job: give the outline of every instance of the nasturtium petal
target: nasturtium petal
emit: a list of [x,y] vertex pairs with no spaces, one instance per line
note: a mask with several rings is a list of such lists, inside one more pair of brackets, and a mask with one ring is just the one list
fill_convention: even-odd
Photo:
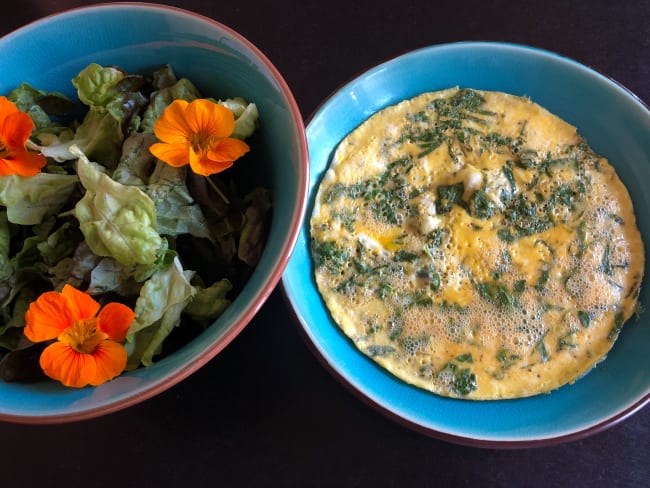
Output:
[[82,372],[80,370],[84,368],[86,362],[82,356],[89,356],[77,352],[68,344],[60,342],[55,342],[45,348],[41,354],[39,362],[44,373],[49,377],[60,382],[66,386],[75,387],[82,387],[86,384],[81,376]]
[[157,158],[174,167],[178,167],[186,165],[189,161],[188,150],[186,144],[176,144],[154,143],[150,148],[151,153]]
[[193,132],[185,116],[186,107],[189,105],[185,100],[174,100],[166,109],[163,116],[160,117],[154,125],[154,130],[157,137],[164,142],[170,144],[187,144],[187,143]]
[[81,291],[69,285],[65,285],[61,291],[61,295],[68,300],[68,305],[74,318],[80,320],[88,319],[96,315],[100,308],[100,304],[88,294]]
[[128,329],[135,317],[133,310],[123,304],[116,302],[111,302],[104,306],[97,317],[97,327],[111,339],[118,342],[125,340]]
[[229,168],[233,165],[233,161],[227,161],[223,162],[215,161],[199,155],[192,154],[190,160],[190,166],[194,173],[204,176],[208,176],[225,170]]
[[[205,176],[220,172],[232,166],[234,161],[249,151],[248,145],[239,139],[230,137],[236,126],[235,113],[223,103],[219,103],[209,99],[195,99],[190,102],[182,100],[174,100],[161,115],[154,128],[155,134],[162,142],[153,145],[150,150],[159,159],[173,166],[178,167],[188,163],[195,173]],[[256,116],[250,115],[253,127],[256,123]]]
[[80,353],[76,351],[68,344],[61,342],[56,342],[45,348],[40,357],[40,364],[45,374],[51,378],[61,382],[65,386],[80,388],[89,384],[89,379],[95,377],[95,362],[92,355]]
[[88,384],[96,386],[112,379],[119,375],[125,370],[127,362],[127,353],[124,347],[119,343],[109,340],[105,340],[97,346],[95,352],[91,355],[95,363],[95,373],[94,377],[89,379]]
[[33,129],[34,125],[30,117],[26,114],[22,112],[17,111],[7,115],[4,120],[1,128],[0,139],[7,148],[23,150],[25,148],[25,144]]
[[66,386],[80,388],[88,385],[95,386],[110,380],[125,370],[127,355],[124,347],[114,341],[104,341],[97,346],[95,353],[89,354],[79,353],[66,343],[56,342],[45,348],[40,357],[40,365],[47,376],[60,382]]
[[0,133],[2,133],[2,127],[4,126],[5,120],[10,115],[19,111],[15,104],[12,103],[8,98],[4,96],[0,96]]
[[246,143],[238,139],[232,138],[224,138],[226,139],[221,139],[215,142],[207,154],[208,158],[216,162],[232,162],[247,153],[250,149]]
[[75,310],[68,299],[58,292],[51,291],[41,294],[37,300],[31,303],[25,315],[25,327],[24,332],[26,337],[33,342],[40,342],[56,338],[74,323],[74,320],[79,318],[75,316]]
[[40,154],[28,151],[11,150],[4,158],[0,159],[0,176],[19,175],[17,176],[31,177],[38,174],[46,163],[45,157]]
[[46,159],[43,155],[32,152],[26,149],[26,142],[29,138],[34,127],[33,121],[26,113],[22,112],[3,95],[0,99],[0,176],[14,175],[31,176],[37,174],[46,163]]
[[206,99],[198,99],[193,101],[186,107],[185,116],[189,127],[192,133],[203,134],[218,138],[224,138],[230,136],[235,126],[235,121],[233,113],[227,108],[223,106]]

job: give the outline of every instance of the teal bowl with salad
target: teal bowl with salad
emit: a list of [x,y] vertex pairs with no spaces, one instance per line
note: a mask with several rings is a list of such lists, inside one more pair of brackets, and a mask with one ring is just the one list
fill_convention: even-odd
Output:
[[0,38],[0,126],[0,253],[0,420],[21,423],[57,423],[91,418],[131,406],[164,391],[196,371],[228,345],[251,320],[277,284],[292,252],[304,214],[309,176],[307,144],[299,108],[281,74],[258,48],[232,29],[214,20],[174,7],[140,3],[115,3],[76,8],[36,21]]

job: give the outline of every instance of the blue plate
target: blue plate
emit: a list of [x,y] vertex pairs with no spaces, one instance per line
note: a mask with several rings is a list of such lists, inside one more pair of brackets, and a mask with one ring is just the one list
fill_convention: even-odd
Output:
[[[519,45],[482,42],[464,42],[430,47],[410,52],[371,69],[338,90],[316,112],[307,127],[310,161],[310,199],[304,224],[282,280],[284,292],[296,315],[307,341],[329,370],[368,402],[399,422],[432,436],[463,444],[493,447],[522,447],[573,440],[598,432],[620,421],[643,407],[650,399],[650,320],[646,314],[627,323],[608,357],[583,378],[551,393],[524,399],[495,401],[470,401],[444,398],[406,384],[384,370],[360,352],[332,320],[317,290],[309,250],[309,222],[315,191],[336,147],[343,137],[376,111],[417,94],[456,86],[487,90],[495,90],[528,97],[575,126],[595,150],[610,160],[631,194],[644,242],[650,243],[650,201],[647,175],[650,169],[650,112],[647,106],[621,85],[574,61],[550,52]],[[644,281],[640,298],[642,304],[648,306],[650,295]]]

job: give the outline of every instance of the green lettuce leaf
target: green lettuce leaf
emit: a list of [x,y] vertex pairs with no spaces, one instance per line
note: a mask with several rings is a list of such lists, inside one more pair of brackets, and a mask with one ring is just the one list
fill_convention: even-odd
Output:
[[44,243],[47,237],[41,236],[31,236],[24,239],[20,250],[11,258],[11,262],[14,268],[23,271],[27,268],[38,266],[42,263],[42,257],[38,247],[43,241]]
[[36,130],[50,126],[51,122],[50,118],[43,108],[38,105],[38,99],[42,96],[42,92],[27,83],[22,83],[19,87],[11,91],[8,97],[8,99],[14,103],[19,110],[28,114],[34,123]]
[[236,97],[236,98],[217,101],[218,103],[230,109],[233,113],[235,117],[235,128],[230,137],[244,139],[251,136],[258,126],[259,114],[256,104],[247,102],[244,98]]
[[77,246],[72,256],[63,259],[49,268],[48,271],[53,290],[60,291],[66,283],[81,290],[83,284],[89,282],[92,271],[102,258],[94,254],[90,249],[86,241],[82,240]]
[[[170,266],[177,255],[176,251],[167,249],[167,241],[163,238],[163,245],[155,262],[147,265],[139,264],[135,266],[126,266],[109,257],[98,259],[89,271],[85,280],[89,282],[86,292],[92,295],[96,295],[113,292],[126,297],[138,296],[143,283],[158,271],[166,269]],[[73,269],[73,273],[77,270]]]
[[209,288],[196,287],[196,294],[192,301],[189,303],[183,312],[195,319],[201,320],[208,319],[215,319],[220,316],[232,302],[226,297],[229,291],[233,289],[232,283],[226,279],[222,279],[212,284]]
[[135,280],[141,283],[145,282],[147,280],[157,272],[161,270],[165,269],[171,265],[178,254],[175,249],[169,249],[169,244],[167,239],[163,237],[161,247],[158,253],[157,259],[151,264],[138,264],[133,270],[133,276]]
[[37,134],[45,128],[56,133],[63,132],[71,132],[68,128],[52,120],[50,115],[62,117],[68,115],[74,110],[75,106],[74,102],[62,94],[55,92],[47,92],[35,88],[24,82],[9,93],[7,98],[15,104],[19,110],[28,114],[35,125],[33,134]]
[[115,118],[109,113],[98,110],[90,110],[86,115],[82,123],[76,130],[74,139],[70,142],[80,148],[88,158],[110,168],[114,167],[120,156],[124,136],[121,129],[120,120]]
[[157,272],[148,280],[143,285],[135,305],[135,319],[130,328],[127,337],[127,341],[133,344],[129,353],[129,367],[134,368],[141,364],[145,366],[152,364],[153,356],[159,352],[163,342],[175,327],[179,325],[182,311],[195,295],[196,291],[190,282],[194,274],[194,271],[184,270],[177,256],[168,267]]
[[52,174],[42,172],[34,176],[28,177],[13,175],[0,177],[0,205],[7,207],[7,215],[9,222],[22,225],[32,225],[40,223],[47,217],[57,214],[70,197],[79,179],[74,175]]
[[271,194],[268,189],[256,188],[245,197],[244,201],[247,205],[244,215],[245,219],[244,225],[241,232],[237,253],[239,258],[249,266],[254,267],[260,259],[266,240],[269,225],[271,205]]
[[76,205],[74,211],[87,242],[92,251],[99,256],[113,257],[117,261],[127,266],[139,264],[150,264],[155,261],[162,244],[162,238],[156,231],[156,210],[153,202],[146,194],[136,187],[122,185],[114,181],[102,171],[100,166],[93,163],[77,148],[71,148],[78,156],[77,169],[80,180],[86,191],[83,197]]
[[112,258],[107,257],[100,260],[92,270],[90,276],[90,281],[86,292],[92,295],[96,295],[113,292],[123,296],[130,296],[138,294],[141,286],[133,277],[131,269],[118,262]]
[[39,148],[42,154],[60,162],[74,159],[78,156],[71,149],[76,146],[88,157],[108,167],[114,167],[121,154],[122,142],[124,137],[121,128],[120,121],[115,119],[109,112],[99,109],[91,109],[86,114],[81,125],[77,129],[72,139],[61,140],[58,136],[54,135],[39,134],[39,140],[42,144]]
[[22,239],[20,249],[10,259],[8,263],[10,269],[14,270],[14,274],[9,279],[8,283],[13,292],[17,291],[21,286],[35,287],[37,281],[42,282],[42,286],[46,285],[48,281],[56,285],[61,284],[60,289],[67,281],[72,270],[70,265],[66,265],[73,255],[76,249],[83,241],[83,236],[76,226],[66,222],[57,229],[48,234],[36,234]]
[[149,150],[150,146],[158,140],[153,134],[137,132],[127,137],[122,146],[122,153],[118,164],[113,173],[112,178],[119,183],[126,185],[138,186],[142,188],[149,182],[149,178],[156,163],[156,159]]
[[[38,297],[37,291],[32,289],[29,287],[22,287],[13,302],[11,309],[11,314],[5,322],[3,327],[0,327],[0,335],[4,334],[6,330],[13,327],[18,328],[24,327],[25,323],[24,315],[32,301],[36,300]],[[7,311],[5,307],[5,312]]]
[[77,90],[77,94],[82,103],[90,107],[96,106],[100,107],[104,107],[112,101],[115,97],[115,92],[114,87],[125,77],[125,73],[117,68],[109,67],[104,67],[96,63],[91,63],[78,73],[72,80],[72,84]]
[[174,85],[178,81],[176,76],[171,65],[167,64],[160,68],[155,71],[152,76],[152,84],[155,90],[159,90]]
[[72,255],[80,242],[83,240],[83,236],[76,227],[69,222],[64,222],[60,227],[53,232],[43,241],[37,243],[37,248],[40,253],[42,261],[48,266],[53,266],[58,262],[67,257]]
[[0,214],[0,283],[5,282],[13,275],[14,269],[11,263],[9,254],[10,250],[11,235],[6,211],[2,211]]
[[185,180],[186,168],[176,168],[162,162],[158,162],[146,188],[147,193],[155,203],[157,216],[157,229],[160,234],[175,236],[181,234],[190,234],[196,237],[210,238],[209,229],[201,208],[194,200],[188,190]]
[[13,275],[5,282],[0,285],[1,308],[6,309],[10,305],[21,292],[22,288],[28,288],[31,290],[44,290],[48,281],[48,270],[43,261],[41,253],[38,248],[39,244],[46,241],[47,236],[31,236],[22,240],[22,247],[10,259],[10,264],[14,271]]
[[31,303],[38,298],[38,293],[30,287],[21,287],[11,305],[2,307],[3,324],[0,328],[0,346],[9,349],[14,349],[18,347],[23,335],[22,330],[25,324],[25,314]]

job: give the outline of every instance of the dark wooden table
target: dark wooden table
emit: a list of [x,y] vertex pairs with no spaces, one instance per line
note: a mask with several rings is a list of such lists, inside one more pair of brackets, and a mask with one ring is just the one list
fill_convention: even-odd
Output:
[[[0,423],[0,482],[9,487],[58,486],[174,486],[189,487],[274,486],[397,486],[545,487],[557,486],[650,487],[650,406],[597,435],[560,445],[514,450],[485,449],[451,444],[413,432],[370,408],[328,374],[304,343],[278,288],[255,318],[238,338],[202,369],[164,393],[128,409],[104,417],[72,424],[35,426]],[[291,85],[305,120],[332,91],[371,66],[412,49],[445,42],[465,40],[495,40],[527,44],[569,56],[624,84],[646,102],[650,102],[650,1],[485,0],[423,0],[392,2],[385,0],[220,1],[188,0],[168,2],[216,19],[243,34],[269,57]],[[46,15],[90,3],[72,0],[26,0],[4,9],[0,17],[0,35]]]

